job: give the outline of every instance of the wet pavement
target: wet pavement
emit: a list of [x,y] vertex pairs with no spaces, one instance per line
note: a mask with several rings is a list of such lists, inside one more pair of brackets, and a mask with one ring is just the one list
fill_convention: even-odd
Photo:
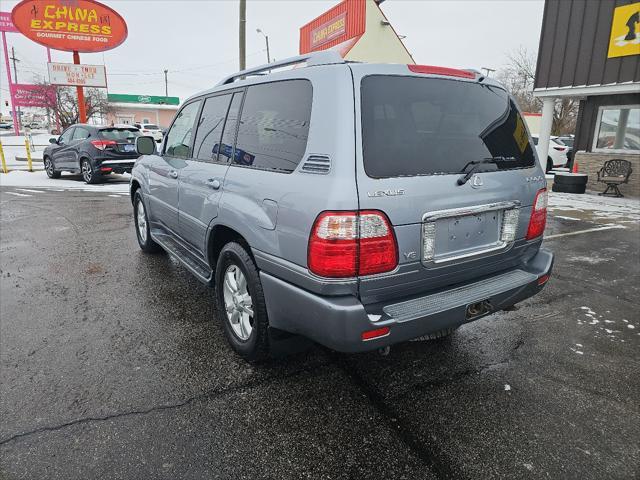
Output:
[[[544,243],[556,253],[555,276],[539,296],[522,303],[517,311],[500,313],[462,327],[450,339],[434,342],[413,342],[394,347],[388,357],[376,354],[342,355],[315,346],[306,352],[262,366],[247,365],[229,349],[211,307],[210,292],[168,255],[147,256],[137,248],[129,199],[121,194],[6,188],[0,189],[0,312],[1,397],[0,418],[0,479],[160,478],[300,478],[489,479],[500,478],[627,479],[640,477],[640,270],[639,265],[640,231],[635,218],[598,216],[554,207]],[[604,227],[609,229],[564,235]]]

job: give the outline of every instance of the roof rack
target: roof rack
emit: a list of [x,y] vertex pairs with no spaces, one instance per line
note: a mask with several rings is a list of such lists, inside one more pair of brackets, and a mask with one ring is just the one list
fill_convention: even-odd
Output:
[[336,50],[323,50],[325,51],[315,52],[289,58],[252,68],[243,70],[222,79],[216,86],[219,86],[232,83],[237,79],[244,77],[263,74],[265,72],[278,68],[304,63],[308,66],[345,63],[345,61]]

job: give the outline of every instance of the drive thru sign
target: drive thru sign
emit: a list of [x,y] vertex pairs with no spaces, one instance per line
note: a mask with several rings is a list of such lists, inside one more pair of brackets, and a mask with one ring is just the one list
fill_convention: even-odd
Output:
[[104,65],[79,65],[63,63],[48,63],[49,80],[52,85],[71,86],[78,86],[102,88],[107,88],[106,72]]

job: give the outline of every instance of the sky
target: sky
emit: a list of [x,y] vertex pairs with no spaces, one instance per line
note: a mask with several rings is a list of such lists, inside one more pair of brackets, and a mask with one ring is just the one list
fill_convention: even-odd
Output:
[[[97,54],[81,54],[81,63],[106,65],[110,93],[164,95],[164,69],[168,69],[169,95],[185,99],[193,94],[211,87],[223,77],[238,70],[238,0],[101,0],[122,15],[127,22],[129,34],[124,43],[115,49]],[[417,63],[463,68],[499,68],[508,63],[508,54],[523,46],[531,52],[537,51],[544,4],[543,0],[387,0],[380,6],[399,35],[406,36],[404,41]],[[338,3],[338,1],[298,0],[247,0],[247,67],[266,63],[265,38],[255,30],[260,27],[269,37],[271,58],[281,59],[298,54],[300,27]],[[32,83],[47,76],[45,48],[16,33],[7,34],[9,48],[14,47],[18,60],[18,80],[22,83]],[[3,60],[0,69],[1,106],[5,114],[4,99],[8,97],[8,82]],[[72,63],[72,53],[52,50],[52,61]],[[2,0],[0,7],[1,11],[10,11],[19,2]]]

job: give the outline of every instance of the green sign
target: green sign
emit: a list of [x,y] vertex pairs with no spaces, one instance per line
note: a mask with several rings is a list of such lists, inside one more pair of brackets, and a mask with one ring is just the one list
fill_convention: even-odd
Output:
[[108,102],[113,103],[135,103],[139,104],[174,105],[179,105],[179,97],[169,97],[163,96],[143,95],[121,94],[114,94],[108,93]]

